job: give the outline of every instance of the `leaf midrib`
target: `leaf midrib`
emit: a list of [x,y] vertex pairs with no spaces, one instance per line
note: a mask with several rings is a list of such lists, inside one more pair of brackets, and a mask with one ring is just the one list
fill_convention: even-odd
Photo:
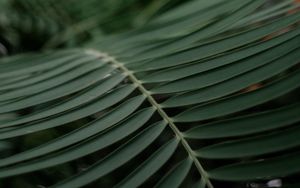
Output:
[[122,71],[127,76],[133,84],[135,84],[138,89],[147,99],[152,106],[156,108],[157,111],[163,119],[165,121],[166,121],[169,126],[172,130],[187,152],[189,156],[193,161],[198,171],[205,182],[208,188],[213,188],[213,186],[206,172],[197,158],[196,154],[195,153],[190,146],[180,131],[176,126],[174,122],[171,117],[168,116],[159,103],[158,104],[154,98],[153,98],[151,94],[142,84],[140,80],[136,78],[132,71],[131,71],[125,67],[122,63],[118,61],[112,56],[106,53],[92,49],[89,49],[85,51],[88,54],[93,55],[97,57],[102,59],[104,62],[108,63]]

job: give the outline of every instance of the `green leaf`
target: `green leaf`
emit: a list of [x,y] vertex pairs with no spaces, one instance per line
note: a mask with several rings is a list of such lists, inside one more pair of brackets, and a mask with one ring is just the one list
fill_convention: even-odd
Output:
[[23,126],[19,125],[15,128],[10,129],[6,130],[0,132],[0,139],[5,139],[14,137],[33,133],[39,131],[64,125],[65,124],[91,115],[100,111],[108,108],[120,101],[130,94],[135,88],[133,85],[125,85],[114,90],[110,92],[102,97],[96,102],[76,109],[60,115],[53,118],[48,118],[45,120],[23,125]]
[[234,164],[218,168],[208,172],[210,177],[214,179],[232,181],[244,181],[264,179],[270,179],[274,177],[285,177],[285,176],[297,173],[300,171],[300,158],[299,153],[294,153],[296,154],[286,155],[274,158],[264,160],[260,160],[248,162]]
[[[239,62],[235,62],[229,65],[223,66],[206,72],[170,82],[151,89],[151,92],[159,94],[176,92],[180,92],[188,90],[192,90],[202,88],[216,84],[227,80],[246,73],[259,67],[273,62],[286,55],[290,52],[296,48],[296,44],[300,42],[300,37],[297,37],[285,43],[254,56],[248,58]],[[293,60],[298,59],[300,58],[296,56]],[[300,50],[294,53],[299,53]],[[198,84],[192,84],[196,82]]]
[[[202,59],[237,48],[255,41],[272,33],[275,31],[280,30],[296,22],[300,16],[300,12],[292,15],[281,18],[265,26],[263,26],[231,36],[205,43],[179,52],[166,55],[145,62],[145,63],[138,61],[139,62],[129,64],[130,68],[136,71],[140,71],[155,70],[159,69],[183,64]],[[176,46],[182,45],[180,40],[176,40]],[[168,45],[164,48],[168,49]],[[149,59],[150,57],[143,55]]]
[[176,188],[180,186],[190,170],[192,164],[192,160],[189,158],[187,158],[179,163],[164,176],[155,187],[164,188],[172,187]]
[[[82,54],[74,54],[74,52],[69,54],[71,55],[67,57],[65,53],[56,53],[53,55],[46,56],[44,60],[44,58],[36,58],[36,60],[26,60],[31,64],[26,64],[25,62],[23,66],[21,63],[21,66],[18,64],[14,66],[14,64],[10,65],[10,64],[4,68],[1,68],[0,74],[1,72],[0,79],[1,79],[9,77],[18,76],[26,74],[30,74],[39,71],[43,71],[51,69],[56,67],[64,63],[77,58],[82,57],[81,61],[90,61],[94,59],[93,57],[85,56],[81,53]],[[17,63],[19,63],[18,60]],[[45,64],[42,63],[47,63]]]
[[27,116],[21,117],[15,120],[9,121],[7,123],[3,123],[2,122],[1,127],[7,127],[14,126],[18,124],[25,123],[39,119],[51,116],[67,110],[69,110],[84,104],[90,102],[94,99],[99,97],[106,92],[107,92],[113,87],[120,83],[124,78],[126,76],[122,75],[116,75],[110,78],[109,78],[95,87],[81,93],[79,95],[72,98],[68,100],[62,102],[57,105],[50,106],[50,107]]
[[205,158],[222,159],[233,158],[250,157],[265,154],[273,153],[284,150],[290,149],[300,145],[299,137],[300,133],[300,127],[292,128],[287,130],[279,131],[270,134],[266,134],[262,136],[256,136],[248,138],[231,141],[227,141],[222,143],[214,144],[200,149],[195,151],[198,156]]
[[252,85],[263,81],[269,79],[278,74],[285,71],[298,64],[299,54],[299,49],[293,51],[285,56],[278,59],[270,63],[250,71],[238,76],[232,78],[217,84],[202,88],[198,90],[195,90],[174,96],[163,102],[161,105],[168,108],[173,107],[194,104],[208,102],[214,99],[220,98],[246,88]]
[[267,41],[261,42],[250,46],[245,48],[238,49],[235,51],[227,53],[218,57],[213,58],[208,60],[205,60],[201,62],[197,62],[190,64],[179,66],[173,67],[175,68],[164,69],[160,71],[157,71],[151,74],[141,77],[141,80],[145,83],[161,82],[170,81],[176,80],[182,78],[207,71],[216,68],[233,63],[240,60],[244,59],[277,45],[298,35],[299,35],[300,31],[299,29],[294,29],[296,30],[291,31]]
[[[34,150],[33,152],[26,156],[25,157],[29,158],[43,154],[49,153],[77,143],[86,139],[89,137],[94,135],[111,127],[125,118],[134,111],[137,106],[135,105],[140,105],[142,99],[145,99],[141,97],[137,97],[122,105],[111,113],[93,122],[73,131],[46,144],[46,146],[42,146]],[[48,160],[44,159],[39,162],[35,161],[18,165],[15,167],[11,167],[3,168],[0,172],[0,177],[6,177],[20,174],[38,170],[60,164],[67,161],[71,160],[77,157],[74,153],[70,153],[72,157],[68,156],[60,155],[53,157],[49,156]],[[21,159],[17,156],[10,161],[9,157],[5,162],[8,164],[12,163],[14,160],[18,161]],[[78,154],[83,154],[85,153],[74,151]],[[81,149],[80,146],[76,149]],[[92,148],[87,147],[91,150]],[[6,165],[5,163],[1,165]]]
[[265,131],[269,131],[283,127],[291,125],[296,122],[300,121],[300,117],[298,115],[300,112],[300,107],[298,103],[296,104],[282,107],[282,108],[271,110],[260,113],[255,113],[250,115],[242,116],[235,118],[225,120],[204,125],[197,126],[185,132],[184,135],[185,137],[195,139],[205,139],[222,138],[229,137],[240,136],[257,133]]
[[153,154],[143,163],[134,171],[122,180],[116,187],[124,187],[122,188],[129,187],[137,187],[143,183],[146,180],[154,173],[163,165],[164,165],[174,152],[178,145],[178,140],[174,139],[172,139],[165,144],[160,148]]
[[150,127],[123,145],[108,156],[91,167],[85,171],[78,174],[64,181],[51,187],[80,187],[89,183],[97,179],[114,170],[118,167],[122,165],[134,157],[142,151],[157,138],[164,128],[166,122],[159,122]]
[[[32,95],[55,88],[60,87],[66,88],[67,87],[63,85],[69,85],[68,81],[72,80],[77,81],[76,86],[80,85],[80,81],[86,83],[89,81],[92,83],[95,79],[95,75],[102,75],[102,79],[103,78],[109,73],[113,71],[113,68],[111,67],[106,66],[99,69],[96,69],[100,66],[102,66],[99,62],[95,62],[91,64],[87,64],[83,67],[79,67],[74,70],[70,71],[67,73],[59,75],[52,79],[46,80],[39,83],[22,88],[6,92],[0,95],[2,101],[16,99],[20,97],[28,96]],[[87,74],[89,75],[84,76],[82,75]],[[68,91],[66,92],[73,93],[69,91]],[[87,81],[88,77],[90,79]],[[92,72],[89,71],[94,71]],[[84,81],[81,80],[83,79]]]
[[264,103],[281,96],[295,89],[300,86],[300,84],[298,81],[300,78],[300,72],[293,73],[295,74],[287,76],[276,82],[260,89],[252,92],[240,94],[229,97],[204,105],[200,105],[185,111],[177,115],[173,119],[177,122],[187,122],[204,120],[219,117],[250,108],[251,107]]
[[[65,137],[57,139],[33,149],[2,159],[0,165],[2,167],[10,165],[15,164],[11,169],[18,172],[15,173],[21,173],[28,172],[55,165],[70,161],[84,156],[111,145],[120,140],[131,134],[145,124],[151,116],[153,112],[153,109],[145,109],[136,113],[127,119],[119,123],[110,129],[92,137],[80,143],[75,145],[70,148],[61,151],[52,155],[47,156],[49,153],[64,147],[68,144],[70,145],[70,140],[65,138]],[[27,160],[31,160],[31,161],[21,164],[16,164],[22,162]],[[37,163],[41,164],[38,168],[34,167]],[[44,157],[37,160],[32,160],[37,157]],[[72,133],[65,136],[70,137]],[[74,140],[71,143],[75,143]],[[60,147],[54,147],[58,145]],[[125,129],[126,133],[124,134]]]

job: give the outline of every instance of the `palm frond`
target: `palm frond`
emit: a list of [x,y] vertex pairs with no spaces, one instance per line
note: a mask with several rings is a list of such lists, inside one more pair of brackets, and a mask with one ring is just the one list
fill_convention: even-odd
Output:
[[[51,183],[43,185],[53,187],[80,187],[84,186],[123,187],[147,186],[152,187],[229,187],[264,186],[268,181],[279,180],[286,187],[298,185],[300,168],[299,141],[300,130],[298,125],[300,120],[299,89],[300,32],[299,28],[300,14],[296,9],[300,6],[292,1],[283,1],[271,7],[264,7],[266,0],[234,0],[229,2],[221,0],[209,1],[190,1],[189,2],[152,20],[142,28],[121,34],[109,36],[103,40],[96,40],[81,48],[32,54],[26,54],[0,59],[0,137],[1,141],[0,151],[10,148],[13,152],[0,159],[0,178],[4,180],[8,178],[21,179],[36,172],[47,175],[52,168],[57,175]],[[31,146],[24,143],[40,134],[53,136]],[[66,176],[59,173],[59,168],[71,168]],[[21,145],[6,144],[16,139]],[[93,162],[86,162],[85,158],[91,158]],[[39,185],[44,183],[36,180]],[[111,182],[104,181],[111,178]]]

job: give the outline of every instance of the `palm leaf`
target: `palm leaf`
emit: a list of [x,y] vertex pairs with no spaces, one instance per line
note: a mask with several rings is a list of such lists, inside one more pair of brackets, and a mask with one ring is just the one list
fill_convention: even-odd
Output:
[[[0,177],[4,181],[8,178],[21,179],[36,172],[47,175],[50,169],[72,168],[68,174],[59,176],[45,186],[62,187],[102,186],[131,187],[145,186],[154,187],[231,187],[262,186],[271,180],[280,179],[284,186],[297,186],[300,169],[299,160],[299,104],[299,57],[300,32],[299,27],[300,13],[296,11],[288,12],[298,7],[291,1],[284,1],[271,7],[263,7],[267,1],[191,1],[152,20],[142,28],[90,43],[83,48],[46,52],[38,54],[24,54],[0,59],[0,139],[2,139],[0,152],[12,149],[11,154],[7,154],[0,159]],[[38,134],[45,135],[55,135],[48,139],[34,142],[33,146],[26,145],[27,140],[35,140]],[[18,139],[22,146],[12,144]],[[88,166],[82,170],[78,164],[83,164]],[[91,158],[93,162],[86,162],[85,158]]]

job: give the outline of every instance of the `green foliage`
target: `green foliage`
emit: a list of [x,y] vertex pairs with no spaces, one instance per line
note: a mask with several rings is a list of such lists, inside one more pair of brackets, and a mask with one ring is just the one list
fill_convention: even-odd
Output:
[[100,4],[98,0],[88,0],[84,1],[70,0],[61,1],[59,0],[7,0],[0,3],[0,42],[5,44],[11,53],[53,48],[62,47],[70,47],[79,46],[83,43],[95,37],[100,38],[105,37],[105,35],[124,31],[145,24],[150,18],[164,10],[176,6],[181,0],[176,0],[171,3],[169,0],[149,0],[102,0]]
[[[45,8],[33,10],[32,15],[48,14],[39,18],[44,25],[48,17],[59,29],[49,33],[50,40],[44,44],[45,51],[15,55],[0,59],[0,187],[66,187],[198,187],[206,188],[283,187],[297,187],[299,183],[300,163],[299,143],[300,101],[299,95],[300,79],[300,32],[299,23],[300,19],[299,4],[289,0],[274,3],[264,0],[231,0],[196,0],[184,3],[167,1],[155,1],[142,4],[145,9],[136,20],[128,17],[130,30],[122,32],[123,24],[111,21],[120,19],[117,15],[124,10],[128,12],[139,3],[107,0],[107,4],[93,1],[77,4],[73,1],[36,1],[6,1],[3,5],[15,6],[18,13],[27,15],[28,5]],[[70,22],[49,16],[53,10],[73,16]],[[86,26],[86,19],[96,23],[108,22],[102,26]],[[74,29],[74,24],[83,28],[79,31]],[[100,14],[94,13],[101,9],[108,10]],[[119,33],[107,36],[110,31]],[[72,2],[75,6],[65,6]],[[126,25],[128,21],[119,20]],[[68,47],[68,49],[49,49]],[[143,25],[138,28],[134,24]],[[38,31],[42,36],[46,33]]]

